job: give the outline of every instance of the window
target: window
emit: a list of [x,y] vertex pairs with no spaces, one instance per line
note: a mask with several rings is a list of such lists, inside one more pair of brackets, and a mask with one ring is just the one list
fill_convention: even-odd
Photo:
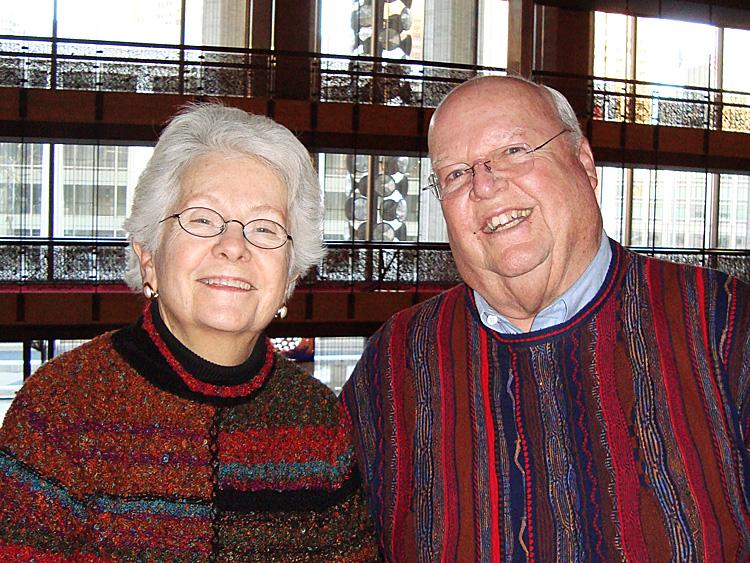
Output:
[[181,0],[131,0],[127,2],[116,0],[57,0],[57,33],[59,37],[82,39],[109,40],[150,43],[164,43],[179,44],[181,29]]
[[46,199],[43,194],[48,193],[47,176],[44,169],[45,163],[45,145],[20,143],[0,143],[0,236],[20,237],[25,236],[40,236],[46,233],[46,223],[43,219],[43,215],[46,211]]
[[314,376],[319,380],[329,386],[336,394],[340,393],[341,389],[353,370],[363,351],[366,339],[362,337],[324,337],[315,339],[315,347]]
[[64,164],[57,168],[55,176],[57,185],[55,192],[56,204],[55,236],[75,237],[120,238],[125,236],[122,227],[137,179],[152,149],[136,147],[87,145],[57,145],[56,150],[56,161]]
[[438,218],[439,206],[429,200],[430,194],[421,190],[426,183],[430,161],[414,157],[370,155],[319,154],[318,167],[321,183],[323,187],[326,212],[324,234],[325,240],[370,240],[384,242],[401,242],[423,240],[446,240],[440,227],[442,213]]
[[[320,51],[327,54],[367,56],[408,61],[431,61],[437,63],[479,64],[499,68],[507,67],[508,3],[504,0],[473,0],[466,2],[439,2],[435,0],[394,1],[356,0],[321,0]],[[459,81],[473,76],[476,72],[453,68],[442,68],[438,65],[411,65],[407,63],[355,61],[331,58],[321,61],[323,99],[332,100],[342,99],[391,104],[423,103],[434,107],[450,89],[453,83],[438,80],[442,78]],[[422,77],[439,79],[423,81]]]
[[[750,31],[718,28],[710,25],[656,18],[647,18],[595,12],[594,73],[599,79],[595,81],[595,116],[605,120],[627,120],[641,123],[700,128],[719,128],[750,132],[750,93],[750,78],[745,70],[747,53],[750,49]],[[719,100],[709,92],[708,88],[718,88],[726,91]],[[709,102],[722,104],[721,114],[710,112]],[[639,80],[647,84],[628,84],[623,80]]]
[[723,174],[720,176],[719,203],[718,247],[723,248],[748,248],[750,244],[750,226],[748,222],[750,202],[750,176],[731,174]]
[[750,215],[750,175],[717,174],[679,170],[610,167],[604,166],[599,169],[599,195],[606,233],[626,246],[704,249],[713,248],[731,249],[747,247],[750,240],[750,226],[747,220]]
[[54,0],[25,0],[21,2],[4,2],[2,7],[3,13],[0,19],[0,34],[24,36],[52,36],[53,6]]

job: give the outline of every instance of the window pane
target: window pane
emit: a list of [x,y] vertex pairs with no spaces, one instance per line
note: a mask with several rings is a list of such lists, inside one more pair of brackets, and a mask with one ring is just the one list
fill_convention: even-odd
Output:
[[242,48],[248,46],[246,25],[246,10],[250,3],[245,0],[223,0],[219,1],[187,0],[186,5],[185,28],[185,42],[189,45],[230,47]]
[[399,156],[320,154],[318,168],[323,189],[326,212],[323,237],[327,240],[371,240],[387,242],[399,242],[417,240],[419,223],[418,218],[420,199],[420,159],[411,157]]
[[365,337],[324,337],[315,339],[315,349],[314,376],[327,385],[338,394],[361,356],[366,341]]
[[631,31],[632,17],[623,15],[600,12],[595,12],[594,37],[594,76],[601,77],[624,79],[630,78],[632,61],[629,54],[630,52],[632,36]]
[[477,59],[478,65],[507,68],[508,26],[508,0],[479,0],[479,30]]
[[[750,92],[750,75],[747,71],[747,58],[750,51],[750,30],[725,29],[724,35],[723,68],[723,89],[742,92]],[[722,127],[726,130],[746,132],[750,132],[750,94],[725,93],[722,100],[725,104],[722,109]]]
[[639,85],[636,90],[639,96],[637,114],[639,122],[688,127],[709,127],[708,97],[704,91],[687,89],[681,86],[714,87],[717,83],[717,60],[718,28],[707,25],[654,18],[637,18],[636,69],[635,76],[637,80],[660,83],[656,85]]
[[608,236],[619,242],[623,242],[622,238],[625,216],[626,170],[624,168],[604,167],[598,169],[599,181],[597,191],[600,207],[602,212],[604,229]]
[[[19,342],[2,342],[0,345],[0,424],[17,391],[23,385],[23,343]],[[42,355],[39,347],[32,347],[30,351],[31,353],[31,363],[30,365],[32,373],[41,365],[42,359]]]
[[181,0],[130,0],[126,2],[119,0],[58,0],[58,36],[68,38],[104,40],[115,40],[132,42],[180,44],[180,34]]
[[719,223],[718,227],[719,233],[718,245],[720,248],[739,249],[750,247],[750,223],[748,219],[750,215],[750,175],[722,174],[720,178],[719,197]]
[[0,17],[0,34],[37,36],[52,37],[53,9],[54,0],[25,0],[21,2],[8,1],[2,2],[2,17]]
[[55,222],[57,236],[118,238],[124,236],[122,224],[126,216],[127,204],[132,197],[127,192],[134,187],[146,157],[153,149],[135,147],[80,145],[62,145],[57,147],[57,161],[63,163],[56,172],[58,186],[56,193],[57,208]]
[[633,199],[631,245],[638,246],[688,248],[707,248],[708,235],[706,221],[707,195],[711,178],[708,174],[682,171],[634,169],[633,177]]
[[43,211],[46,211],[46,197],[48,182],[48,177],[44,169],[46,145],[25,143],[0,143],[0,236],[40,236],[46,233],[46,220],[43,216]]

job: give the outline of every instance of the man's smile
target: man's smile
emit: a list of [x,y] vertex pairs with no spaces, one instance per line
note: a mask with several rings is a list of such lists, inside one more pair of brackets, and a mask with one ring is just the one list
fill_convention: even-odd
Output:
[[519,224],[527,218],[531,214],[532,210],[530,207],[525,209],[515,209],[490,217],[487,221],[482,230],[485,234],[491,234],[503,230],[509,229]]

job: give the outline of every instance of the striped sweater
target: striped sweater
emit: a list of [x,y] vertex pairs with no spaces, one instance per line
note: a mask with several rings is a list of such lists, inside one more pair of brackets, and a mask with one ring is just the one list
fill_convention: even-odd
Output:
[[596,297],[569,322],[536,332],[516,335],[497,334],[481,325],[470,290],[463,284],[393,317],[372,338],[341,396],[354,422],[356,448],[382,550],[390,561],[747,561],[750,557],[749,469],[747,441],[750,419],[750,288],[723,273],[641,257],[612,242],[613,257],[607,277]]
[[[179,348],[176,339],[154,329],[149,309],[139,324],[100,337],[45,364],[25,383],[8,411],[0,435],[0,560],[30,561],[359,561],[376,559],[377,553],[348,435],[348,422],[331,391],[275,352],[267,339],[261,339],[239,379],[235,368],[220,369]],[[212,381],[193,375],[202,367],[215,375]],[[196,368],[189,373],[184,366],[191,363]]]

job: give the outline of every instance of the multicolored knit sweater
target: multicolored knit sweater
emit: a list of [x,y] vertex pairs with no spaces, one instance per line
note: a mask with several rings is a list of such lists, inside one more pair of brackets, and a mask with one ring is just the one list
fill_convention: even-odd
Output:
[[469,288],[460,285],[426,302],[396,315],[371,339],[362,358],[342,393],[354,423],[357,451],[383,552],[391,561],[636,561],[747,561],[750,557],[750,468],[747,439],[750,421],[750,288],[722,273],[640,257],[612,242],[613,257],[606,281],[596,297],[569,322],[537,332],[504,336],[482,326]]
[[162,324],[153,306],[136,325],[102,336],[43,365],[22,387],[6,416],[0,435],[0,560],[47,561],[207,561],[376,561],[377,553],[348,434],[349,423],[331,391],[275,352],[264,337],[244,365],[227,369],[207,362],[183,347]]

